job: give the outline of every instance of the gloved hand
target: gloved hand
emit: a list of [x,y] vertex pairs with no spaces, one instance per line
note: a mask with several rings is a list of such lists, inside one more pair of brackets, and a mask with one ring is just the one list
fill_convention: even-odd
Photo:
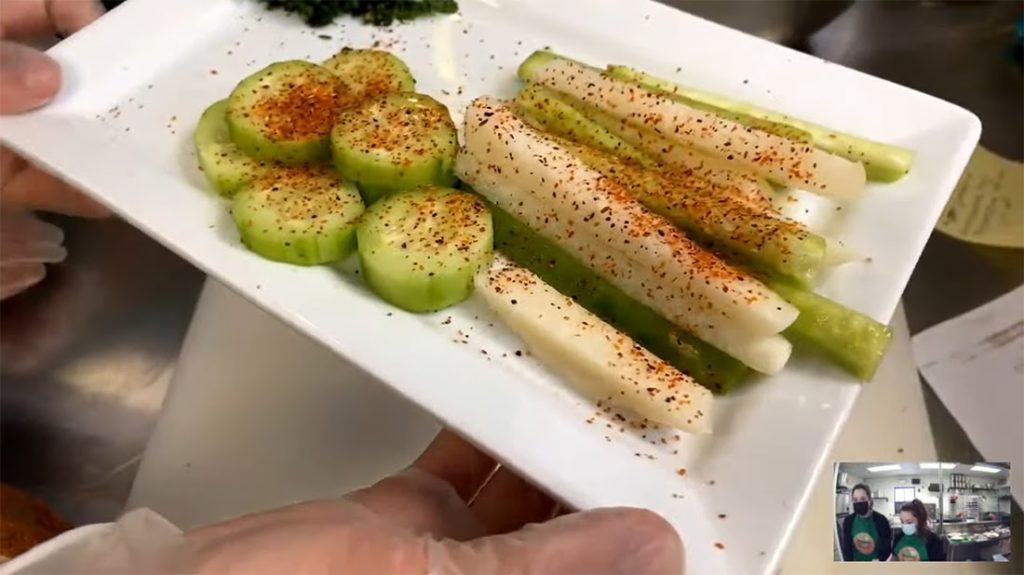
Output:
[[86,526],[66,533],[0,567],[3,575],[30,575],[40,573],[268,574],[301,573],[306,575],[337,573],[405,575],[410,574],[622,574],[683,573],[683,548],[675,531],[655,513],[637,509],[613,508],[566,514],[551,519],[556,507],[552,500],[504,467],[497,467],[494,461],[454,435],[443,431],[409,469],[342,498],[312,501],[215,524],[184,534],[161,516],[146,508],[134,509],[114,523]]
[[191,571],[204,574],[297,573],[346,573],[515,574],[682,573],[683,553],[677,534],[663,519],[646,510],[620,508],[571,513],[549,520],[554,507],[550,499],[503,467],[493,473],[495,461],[453,435],[444,431],[410,469],[340,499],[309,502],[232,520],[185,534],[194,551]]
[[[3,215],[0,233],[0,300],[16,294],[41,280],[45,274],[45,264],[61,261],[66,255],[61,245],[63,236],[58,229],[35,218],[29,210],[41,210],[88,217],[102,217],[110,214],[105,208],[87,198],[63,182],[31,166],[8,150],[0,148],[0,211]],[[59,64],[41,52],[6,40],[29,40],[59,33],[70,34],[103,14],[102,5],[91,0],[4,0],[0,21],[0,114],[14,114],[40,107],[53,99],[59,90],[61,79]]]
[[5,207],[0,213],[0,299],[5,299],[39,282],[45,275],[45,264],[61,262],[66,256],[66,250],[62,247],[63,233],[60,229],[37,218],[30,212],[21,209]]

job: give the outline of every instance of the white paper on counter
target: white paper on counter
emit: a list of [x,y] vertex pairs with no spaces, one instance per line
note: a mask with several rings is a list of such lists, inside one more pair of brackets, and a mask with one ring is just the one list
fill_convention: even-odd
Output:
[[928,329],[913,337],[913,350],[919,370],[986,460],[994,462],[1010,462],[1011,493],[1018,503],[1022,503],[1022,487],[1024,483],[1024,343],[1024,286],[1018,288],[978,308]]

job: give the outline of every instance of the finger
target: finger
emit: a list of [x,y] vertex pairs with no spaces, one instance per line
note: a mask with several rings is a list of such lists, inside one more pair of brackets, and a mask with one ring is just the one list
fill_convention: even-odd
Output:
[[29,263],[13,266],[0,266],[0,300],[6,299],[21,292],[38,283],[45,277],[46,271],[45,266],[40,263]]
[[94,20],[104,13],[102,5],[98,0],[5,0],[3,7],[3,15],[0,19],[0,37],[20,40],[31,39],[58,34],[68,35],[78,30]]
[[[0,241],[5,247],[10,242],[40,242],[58,245],[63,242],[64,235],[61,229],[40,219],[30,212],[18,209],[4,209],[0,214]],[[0,258],[6,259],[4,252],[0,252]]]
[[481,524],[449,483],[433,475],[415,468],[387,478],[368,488],[351,493],[344,499],[358,503],[374,513],[388,525],[416,533],[441,539],[468,540],[485,534]]
[[49,242],[31,241],[4,242],[2,247],[3,251],[0,267],[6,268],[11,267],[19,267],[27,264],[44,263],[58,263],[64,260],[67,256],[66,250],[63,246]]
[[258,514],[246,516],[186,533],[184,542],[191,551],[185,558],[195,558],[183,569],[164,569],[169,572],[224,575],[262,573],[425,573],[427,540],[382,525],[379,519],[358,505],[344,500],[308,502]]
[[502,466],[483,487],[471,506],[471,510],[484,526],[489,534],[507,533],[521,528],[528,523],[544,521],[552,517],[556,505],[555,501],[507,468]]
[[110,211],[100,204],[90,199],[70,185],[43,171],[33,168],[29,168],[22,171],[5,183],[0,193],[0,200],[6,206],[15,205],[27,209],[38,210],[85,217],[101,218],[110,216]]
[[0,183],[12,177],[22,170],[26,166],[26,162],[16,154],[7,148],[0,147]]
[[45,0],[4,0],[3,5],[3,11],[0,17],[0,38],[27,39],[54,34],[50,21]]
[[566,515],[543,524],[535,524],[513,533],[482,538],[468,543],[432,542],[429,548],[429,572],[451,573],[562,574],[597,573],[648,574],[663,573],[677,575],[683,572],[683,547],[675,530],[663,519],[652,512],[638,509],[615,508],[597,510]]
[[0,42],[0,85],[2,92],[0,99],[0,114],[16,114],[37,108],[51,101],[59,90],[61,82],[61,73],[59,65],[50,57],[34,49],[9,42]]
[[373,518],[364,510],[360,509],[345,501],[327,499],[306,501],[268,510],[255,512],[193,529],[187,533],[191,538],[208,542],[226,538],[237,537],[246,532],[260,531],[274,526],[298,523],[312,523],[324,525],[341,525],[357,521],[365,521]]
[[413,463],[413,467],[437,477],[450,484],[464,501],[471,501],[481,487],[497,467],[497,463],[489,456],[448,430],[442,430],[418,459]]
[[47,0],[50,21],[55,33],[66,36],[74,33],[97,19],[106,12],[100,0]]

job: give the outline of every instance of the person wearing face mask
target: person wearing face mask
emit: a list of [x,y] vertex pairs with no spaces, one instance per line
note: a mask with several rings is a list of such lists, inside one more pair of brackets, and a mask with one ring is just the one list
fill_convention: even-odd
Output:
[[853,487],[851,494],[854,513],[844,519],[840,541],[844,561],[885,561],[890,557],[892,532],[888,520],[881,514],[872,509],[873,503],[868,485],[858,484]]
[[916,499],[902,505],[899,513],[902,523],[900,531],[896,532],[893,544],[893,561],[946,561],[945,549],[940,538],[929,529],[927,510],[921,500]]

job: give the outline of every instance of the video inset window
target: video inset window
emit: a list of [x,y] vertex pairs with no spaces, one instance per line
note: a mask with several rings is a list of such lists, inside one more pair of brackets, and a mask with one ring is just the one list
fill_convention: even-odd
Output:
[[1011,545],[1010,517],[1011,513],[1010,468],[1008,463],[912,462],[844,462],[835,465],[835,507],[834,558],[838,561],[1009,561]]

